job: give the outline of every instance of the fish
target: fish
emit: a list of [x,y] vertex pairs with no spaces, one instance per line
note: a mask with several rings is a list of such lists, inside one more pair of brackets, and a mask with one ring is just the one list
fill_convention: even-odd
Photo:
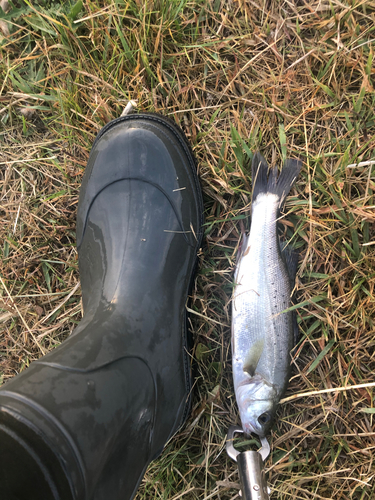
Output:
[[277,166],[270,168],[261,154],[257,153],[253,155],[252,168],[252,180],[253,184],[250,233],[243,238],[234,277],[234,287],[232,301],[232,327],[231,336],[233,381],[235,394],[243,430],[248,435],[252,433],[264,438],[272,426],[278,403],[285,392],[290,378],[291,353],[295,345],[298,334],[298,328],[295,311],[285,311],[293,305],[291,295],[294,285],[298,263],[298,253],[281,244],[277,232],[277,222],[286,199],[299,174],[302,164],[299,160],[291,159],[286,160],[279,175]]

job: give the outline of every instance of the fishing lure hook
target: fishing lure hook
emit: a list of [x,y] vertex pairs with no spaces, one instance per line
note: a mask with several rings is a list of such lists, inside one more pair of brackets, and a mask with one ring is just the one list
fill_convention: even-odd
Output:
[[238,426],[231,426],[228,430],[226,445],[226,449],[228,456],[237,462],[239,473],[241,486],[242,496],[244,500],[269,500],[270,490],[267,484],[264,469],[264,463],[270,452],[270,445],[265,437],[260,438],[262,446],[259,451],[253,451],[249,450],[244,452],[240,452],[234,448],[233,442],[235,433],[244,433],[243,429]]

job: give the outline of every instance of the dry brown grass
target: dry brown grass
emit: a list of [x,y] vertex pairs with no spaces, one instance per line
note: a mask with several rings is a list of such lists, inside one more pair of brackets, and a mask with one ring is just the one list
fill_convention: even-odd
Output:
[[[293,376],[271,435],[272,453],[266,464],[274,499],[309,499],[362,500],[375,498],[374,355],[375,212],[373,151],[375,144],[374,41],[375,1],[362,0],[276,1],[230,0],[170,2],[155,1],[103,2],[86,0],[75,24],[70,8],[51,3],[12,11],[6,17],[11,33],[1,41],[0,170],[1,215],[0,370],[5,381],[26,367],[32,361],[59,344],[71,332],[81,316],[75,236],[75,216],[80,183],[93,138],[103,125],[120,114],[128,99],[137,99],[139,110],[163,112],[179,122],[194,146],[205,200],[206,234],[190,308],[195,341],[194,356],[196,373],[193,412],[184,429],[167,446],[163,456],[149,467],[137,498],[230,500],[238,497],[238,478],[236,467],[225,454],[224,445],[228,426],[238,421],[231,377],[230,352],[230,303],[236,252],[241,232],[247,229],[251,194],[249,163],[253,151],[260,149],[270,163],[281,163],[285,156],[302,158],[304,169],[286,206],[288,215],[282,222],[282,233],[301,249],[301,262],[297,284],[301,338],[293,360]],[[326,392],[331,389],[358,385],[362,387]],[[289,397],[308,392],[315,393],[293,399]]]

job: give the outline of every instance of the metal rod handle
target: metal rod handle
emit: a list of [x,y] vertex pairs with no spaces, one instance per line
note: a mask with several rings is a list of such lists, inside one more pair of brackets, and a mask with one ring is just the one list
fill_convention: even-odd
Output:
[[237,454],[237,461],[240,479],[242,494],[242,498],[245,500],[269,500],[270,491],[267,485],[266,479],[263,467],[263,463],[261,455],[255,451],[248,451]]

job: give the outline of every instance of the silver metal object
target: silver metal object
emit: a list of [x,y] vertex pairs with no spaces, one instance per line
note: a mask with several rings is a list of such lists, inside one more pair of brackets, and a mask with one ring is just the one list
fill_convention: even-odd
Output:
[[125,116],[133,112],[135,110],[137,106],[137,102],[133,100],[130,100],[127,104],[122,113],[121,112],[121,116]]
[[231,426],[228,431],[226,449],[228,456],[237,462],[239,472],[242,495],[243,500],[269,500],[269,496],[271,492],[266,480],[263,461],[267,458],[270,452],[270,447],[266,438],[261,438],[262,448],[258,451],[253,451],[249,450],[244,452],[240,452],[234,448],[233,443],[235,433],[243,433],[243,429],[238,426]]

